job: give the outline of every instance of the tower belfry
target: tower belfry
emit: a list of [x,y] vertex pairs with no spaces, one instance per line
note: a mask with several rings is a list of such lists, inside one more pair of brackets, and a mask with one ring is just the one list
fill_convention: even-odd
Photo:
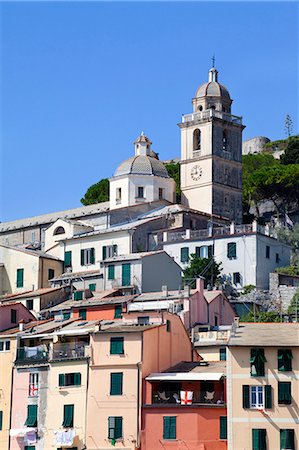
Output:
[[193,107],[193,112],[182,117],[182,122],[178,125],[181,129],[181,179],[182,203],[196,210],[228,218],[238,223],[242,223],[242,132],[245,127],[242,123],[242,117],[231,115],[231,108],[232,100],[226,87],[218,83],[218,72],[214,65],[214,56],[213,65],[208,74],[208,82],[204,83],[197,89],[196,94],[192,101]]

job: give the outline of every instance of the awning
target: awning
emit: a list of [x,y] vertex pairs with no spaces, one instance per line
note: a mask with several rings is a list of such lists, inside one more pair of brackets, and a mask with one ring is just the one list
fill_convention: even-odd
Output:
[[182,372],[180,373],[154,373],[146,377],[146,380],[151,382],[154,381],[218,381],[226,375],[222,372],[215,373],[207,372],[208,373],[200,372]]
[[29,433],[37,431],[36,430],[36,428],[26,427],[27,428],[14,429],[10,429],[9,435],[12,437],[22,437]]

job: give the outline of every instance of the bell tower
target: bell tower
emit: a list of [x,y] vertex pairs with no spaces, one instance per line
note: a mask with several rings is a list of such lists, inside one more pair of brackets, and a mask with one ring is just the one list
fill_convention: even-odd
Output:
[[232,100],[227,89],[218,82],[218,71],[213,66],[208,73],[208,82],[203,84],[197,89],[196,94],[192,101],[193,107],[193,112],[182,116],[182,122],[178,125],[181,129],[181,179],[182,203],[193,209],[207,213],[227,218],[238,223],[242,223],[242,132],[245,127],[242,123],[242,117],[231,115],[231,108]]

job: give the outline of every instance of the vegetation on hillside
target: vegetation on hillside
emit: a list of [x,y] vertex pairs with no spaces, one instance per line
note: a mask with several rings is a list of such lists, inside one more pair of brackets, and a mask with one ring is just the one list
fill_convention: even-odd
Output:
[[293,297],[289,306],[288,311],[289,314],[296,315],[298,321],[299,315],[299,288]]
[[190,258],[189,265],[183,272],[184,282],[192,288],[195,288],[196,280],[199,276],[204,277],[204,287],[207,288],[209,284],[212,288],[218,282],[220,282],[221,263],[216,263],[213,258],[201,258],[195,255],[196,254],[191,254]]
[[255,311],[250,311],[250,312],[242,317],[241,317],[240,321],[243,322],[265,322],[263,323],[270,322],[280,322],[282,321],[281,317],[278,312],[274,311],[261,312],[259,311],[253,312]]

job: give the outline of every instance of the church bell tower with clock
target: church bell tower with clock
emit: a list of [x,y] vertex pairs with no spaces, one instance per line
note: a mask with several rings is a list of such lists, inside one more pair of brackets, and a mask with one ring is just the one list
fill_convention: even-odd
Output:
[[242,117],[231,115],[231,108],[232,100],[227,89],[218,82],[218,73],[215,67],[211,67],[208,82],[199,87],[193,100],[193,112],[182,117],[182,123],[178,124],[181,129],[181,179],[182,203],[195,210],[227,218],[236,223],[242,223],[242,132],[245,127],[242,124]]

